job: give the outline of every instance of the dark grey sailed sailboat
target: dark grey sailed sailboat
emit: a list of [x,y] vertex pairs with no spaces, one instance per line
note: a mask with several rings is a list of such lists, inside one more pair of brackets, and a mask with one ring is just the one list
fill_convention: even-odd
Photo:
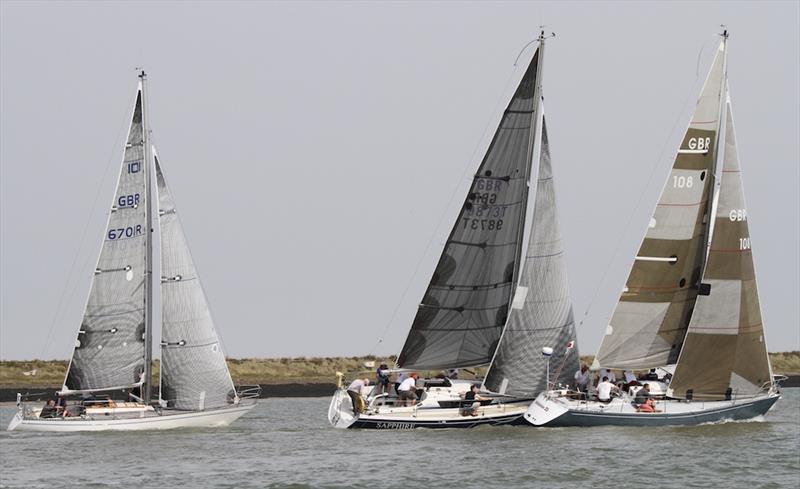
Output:
[[[366,388],[367,408],[357,415],[344,386],[334,394],[329,410],[329,422],[339,428],[378,428],[389,429],[471,427],[483,424],[506,424],[518,421],[534,397],[545,388],[547,371],[541,352],[542,346],[558,346],[555,364],[562,364],[566,354],[571,365],[562,372],[572,372],[577,365],[577,355],[569,355],[568,344],[574,344],[574,326],[557,217],[549,147],[543,116],[541,86],[545,39],[544,34],[505,112],[474,178],[416,314],[396,365],[400,371],[445,370],[491,365],[483,388],[494,393],[466,417],[461,400],[473,383],[465,380],[431,379],[418,384],[419,400],[408,406]],[[540,154],[536,187],[530,189],[536,151]]]
[[[732,419],[749,419],[766,413],[779,398],[778,386],[773,378],[765,342],[739,162],[726,71],[727,32],[725,32],[664,189],[596,357],[597,367],[624,369],[655,369],[670,375],[641,381],[650,384],[652,394],[658,394],[654,406],[643,407],[627,394],[607,402],[579,400],[564,390],[541,393],[524,418],[536,426],[655,425],[684,425]],[[717,151],[723,132],[724,147]]]
[[[47,431],[84,431],[166,429],[179,427],[227,425],[254,407],[253,392],[237,392],[232,381],[188,245],[154,147],[150,143],[146,117],[145,86],[146,76],[142,71],[115,194],[83,318],[63,387],[59,393],[67,402],[53,411],[18,399],[18,412],[9,425],[8,430]],[[161,357],[159,398],[157,405],[151,405],[151,380],[153,321],[152,310],[157,290],[161,293]],[[157,289],[153,285],[153,214],[157,213],[160,238],[160,283]],[[155,173],[157,202],[152,200],[153,169]],[[122,401],[112,399],[108,393],[126,396]]]

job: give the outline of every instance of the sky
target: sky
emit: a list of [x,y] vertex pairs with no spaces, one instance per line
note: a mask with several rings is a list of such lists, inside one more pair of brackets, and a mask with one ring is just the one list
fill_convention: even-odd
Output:
[[149,118],[160,161],[173,193],[227,355],[237,357],[388,355],[399,352],[470,181],[532,49],[517,56],[543,25],[557,36],[548,42],[543,79],[556,189],[581,353],[595,353],[669,170],[724,23],[730,31],[728,71],[768,348],[772,351],[800,350],[800,199],[800,2],[402,2],[20,2],[0,1],[0,359],[68,358],[81,318],[112,197],[137,79],[135,69],[143,65],[149,74]]

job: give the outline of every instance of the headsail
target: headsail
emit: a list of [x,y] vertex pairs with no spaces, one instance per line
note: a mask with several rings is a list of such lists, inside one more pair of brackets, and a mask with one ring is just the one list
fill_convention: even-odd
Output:
[[508,315],[512,295],[519,270],[533,142],[537,117],[539,51],[537,50],[506,110],[485,156],[478,170],[419,307],[410,332],[398,360],[399,367],[411,369],[437,369],[473,366],[487,364],[493,356]]
[[145,368],[145,309],[146,251],[148,236],[146,222],[146,184],[150,171],[145,160],[143,127],[142,82],[138,89],[120,174],[87,304],[63,387],[63,391],[85,391],[129,387],[141,383]]
[[167,185],[157,156],[154,156],[156,172],[159,204],[159,222],[161,234],[161,288],[162,310],[161,375],[161,387],[160,398],[168,403],[169,407],[188,410],[197,410],[226,406],[235,396],[234,387],[199,278],[180,222],[177,215],[173,198]]
[[[484,383],[487,390],[515,395],[535,395],[546,389],[546,360],[541,353],[542,347],[553,347],[554,353],[550,359],[552,382],[568,382],[578,367],[577,350],[567,353],[567,344],[575,340],[575,326],[567,279],[567,272],[557,214],[556,199],[546,127],[543,118],[541,153],[531,231],[524,264],[509,320]],[[556,378],[556,369],[563,364],[560,373]]]
[[601,366],[625,369],[642,369],[676,363],[694,307],[705,259],[710,201],[714,180],[720,112],[725,80],[725,38],[717,52],[691,120],[650,223],[596,357]]
[[763,385],[771,380],[770,366],[765,342],[748,226],[748,221],[732,116],[728,99],[724,160],[713,234],[703,281],[706,295],[699,295],[671,386],[673,397],[685,397],[687,389],[692,389],[694,397],[700,399],[723,399],[729,386],[735,395],[752,395],[758,393]]

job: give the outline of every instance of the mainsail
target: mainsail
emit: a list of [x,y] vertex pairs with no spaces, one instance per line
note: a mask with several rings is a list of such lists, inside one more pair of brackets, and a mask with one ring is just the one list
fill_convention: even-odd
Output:
[[399,367],[409,369],[436,369],[466,367],[487,364],[493,356],[507,319],[518,274],[523,235],[538,102],[538,75],[539,53],[537,49],[502,117],[485,157],[480,165],[419,307],[408,337],[397,362]]
[[553,369],[552,374],[556,374],[555,369],[561,366],[560,373],[551,377],[550,382],[568,382],[578,367],[577,348],[570,356],[566,345],[575,339],[575,327],[567,279],[566,265],[559,227],[550,153],[545,123],[543,118],[541,151],[531,230],[524,264],[513,302],[510,317],[483,385],[490,391],[518,395],[535,395],[547,388],[546,360],[541,353],[542,347],[553,347],[554,353],[550,360]]
[[234,388],[208,306],[180,221],[176,212],[174,200],[166,182],[157,157],[153,149],[155,163],[158,193],[161,240],[161,288],[162,310],[161,375],[160,397],[169,407],[187,410],[198,410],[226,406],[235,396]]
[[142,383],[145,367],[145,328],[146,282],[149,278],[146,271],[146,250],[148,242],[146,188],[149,170],[145,160],[143,122],[142,85],[140,81],[115,195],[85,311],[63,387],[64,391],[104,390],[129,387]]
[[690,388],[696,399],[724,399],[726,390],[731,387],[733,395],[747,396],[758,393],[764,384],[771,381],[771,371],[765,342],[748,226],[748,220],[732,115],[728,98],[724,159],[715,222],[703,282],[707,295],[699,295],[670,388],[672,396],[682,398]]
[[711,212],[711,197],[713,189],[722,97],[725,81],[725,39],[722,39],[693,115],[654,213],[598,352],[596,359],[604,367],[624,369],[642,369],[676,363],[695,304],[703,268],[708,237],[708,217]]

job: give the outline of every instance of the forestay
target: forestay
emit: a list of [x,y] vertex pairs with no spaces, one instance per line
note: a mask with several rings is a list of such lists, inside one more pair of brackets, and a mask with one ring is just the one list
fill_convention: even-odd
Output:
[[155,156],[159,209],[159,222],[161,234],[161,290],[162,306],[161,387],[160,398],[168,403],[169,407],[187,410],[199,410],[226,406],[235,396],[234,388],[220,343],[209,310],[208,305],[177,214],[173,198],[167,185],[157,156]]
[[540,354],[543,347],[552,347],[555,353],[550,358],[552,382],[568,383],[578,366],[577,348],[571,355],[567,350],[567,344],[575,339],[575,326],[568,286],[566,264],[557,214],[556,198],[546,126],[543,118],[541,152],[530,236],[524,263],[509,319],[484,383],[485,388],[491,391],[520,396],[535,395],[547,388],[547,376],[546,359]]
[[146,274],[146,249],[148,237],[146,222],[146,182],[149,177],[148,166],[145,161],[143,136],[142,87],[140,82],[138,89],[122,164],[98,261],[81,325],[64,383],[64,391],[100,390],[132,386],[141,383],[145,360],[145,280],[149,278]]
[[731,388],[734,395],[744,396],[757,394],[765,384],[771,381],[771,371],[765,342],[748,226],[748,220],[732,115],[728,99],[724,160],[714,228],[703,283],[708,289],[708,295],[699,295],[671,386],[672,396],[684,398],[688,389],[692,389],[695,398],[716,400],[725,398],[726,389]]
[[527,202],[527,184],[529,176],[537,105],[537,50],[504,113],[487,152],[479,167],[417,312],[407,339],[398,360],[399,367],[410,369],[436,369],[466,367],[487,364],[491,360],[507,318],[519,263]]
[[725,43],[724,39],[717,52],[691,120],[654,213],[596,357],[601,366],[622,369],[642,369],[676,363],[695,304],[705,257],[711,191],[713,187],[720,112],[725,75]]

